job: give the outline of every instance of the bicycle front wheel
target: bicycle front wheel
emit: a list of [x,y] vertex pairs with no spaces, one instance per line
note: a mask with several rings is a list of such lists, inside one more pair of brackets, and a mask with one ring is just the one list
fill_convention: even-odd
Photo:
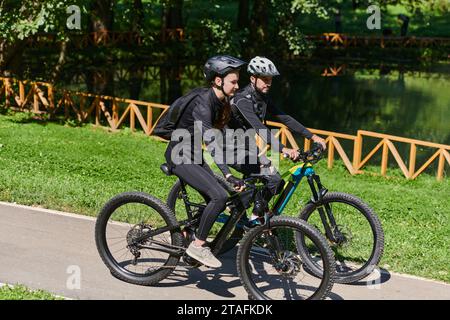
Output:
[[[304,221],[295,218],[279,216],[271,219],[269,227],[261,226],[253,228],[244,235],[239,247],[237,257],[237,268],[240,279],[250,298],[260,300],[287,300],[324,299],[331,289],[334,282],[335,263],[333,253],[327,244],[326,239],[315,229]],[[301,256],[297,253],[296,234],[301,234],[315,245],[319,249],[321,262],[324,267],[320,278],[315,277],[306,272]]]
[[[325,234],[335,255],[336,265],[336,283],[353,283],[371,274],[381,258],[384,248],[384,235],[381,223],[378,217],[368,205],[354,195],[344,193],[332,192],[325,195],[320,204],[309,203],[299,214],[299,218],[308,222]],[[299,251],[309,270],[314,274],[319,277],[321,273],[321,263],[315,258],[316,247],[298,234]],[[328,232],[324,226],[328,225]],[[330,221],[330,215],[334,221]],[[322,218],[319,212],[322,211]]]

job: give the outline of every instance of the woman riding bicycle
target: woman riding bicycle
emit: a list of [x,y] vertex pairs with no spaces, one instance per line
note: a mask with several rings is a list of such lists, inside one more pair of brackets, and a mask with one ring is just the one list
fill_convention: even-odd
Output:
[[[189,148],[182,148],[182,155],[180,155],[180,141],[173,137],[178,135],[174,133],[165,153],[165,158],[172,172],[186,183],[198,191],[208,199],[208,203],[202,214],[199,226],[195,236],[195,240],[190,244],[185,253],[207,266],[217,268],[221,266],[221,262],[212,254],[210,248],[205,245],[207,237],[219,213],[223,211],[228,197],[227,191],[219,184],[210,168],[204,160],[200,142],[204,142],[207,147],[213,140],[202,137],[204,132],[213,128],[222,129],[228,121],[230,110],[229,100],[238,88],[239,70],[246,62],[227,55],[211,57],[204,66],[204,75],[210,86],[209,89],[200,90],[196,89],[198,93],[189,101],[176,125],[176,129],[189,134],[187,143]],[[225,164],[216,163],[229,182],[237,188],[241,191],[244,185],[242,180],[233,177]],[[194,134],[200,135],[202,139],[194,139]]]

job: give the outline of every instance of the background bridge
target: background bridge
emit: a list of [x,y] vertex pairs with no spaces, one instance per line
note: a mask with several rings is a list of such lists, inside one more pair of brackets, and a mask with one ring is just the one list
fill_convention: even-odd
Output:
[[[125,32],[104,30],[90,33],[73,33],[69,34],[70,44],[76,48],[80,49],[92,46],[100,47],[133,46],[146,46],[148,43],[144,40],[160,40],[164,42],[168,40],[175,40],[183,42],[189,39],[196,41],[207,40],[210,36],[208,32],[199,30],[187,32],[182,28],[169,28],[161,32],[154,32],[143,34],[138,32],[128,31]],[[393,48],[435,48],[450,47],[450,38],[442,37],[391,36],[362,36],[350,35],[339,33],[325,33],[317,35],[307,35],[306,39],[312,41],[318,46],[347,48],[366,47]],[[56,47],[59,42],[56,35],[51,33],[39,33],[31,37],[27,41],[27,46],[35,48],[38,47]]]

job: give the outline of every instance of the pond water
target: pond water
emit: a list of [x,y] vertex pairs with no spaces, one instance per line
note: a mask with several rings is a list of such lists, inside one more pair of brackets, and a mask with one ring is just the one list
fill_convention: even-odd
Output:
[[359,129],[423,140],[446,144],[450,144],[450,73],[447,66],[443,65],[440,69],[438,65],[431,71],[420,71],[390,70],[385,68],[371,69],[347,70],[342,76],[332,77],[326,77],[308,74],[301,76],[292,75],[287,72],[287,84],[275,85],[274,97],[280,97],[280,104],[290,113],[310,127],[339,132],[353,134]]

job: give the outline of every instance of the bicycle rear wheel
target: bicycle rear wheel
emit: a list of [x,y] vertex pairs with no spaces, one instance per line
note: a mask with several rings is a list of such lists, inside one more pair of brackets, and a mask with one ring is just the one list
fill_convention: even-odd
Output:
[[145,237],[146,233],[160,229],[177,226],[177,222],[174,214],[166,205],[153,196],[139,192],[127,192],[115,196],[105,204],[98,216],[95,229],[95,236],[97,249],[104,263],[115,277],[129,283],[141,285],[153,285],[161,281],[171,273],[178,263],[180,256],[156,250],[162,248],[183,246],[183,237],[179,228],[171,231],[167,231],[150,238],[143,240],[138,239]]
[[[272,299],[295,300],[312,299],[316,300],[325,298],[332,288],[334,281],[335,264],[333,254],[325,239],[320,232],[300,219],[279,216],[271,219],[270,227],[264,226],[255,227],[245,234],[239,246],[237,257],[237,267],[239,276],[242,283],[249,295],[250,299],[265,300]],[[320,253],[320,258],[324,267],[320,279],[311,275],[304,269],[304,263],[297,251],[296,233],[300,233],[317,246]]]

